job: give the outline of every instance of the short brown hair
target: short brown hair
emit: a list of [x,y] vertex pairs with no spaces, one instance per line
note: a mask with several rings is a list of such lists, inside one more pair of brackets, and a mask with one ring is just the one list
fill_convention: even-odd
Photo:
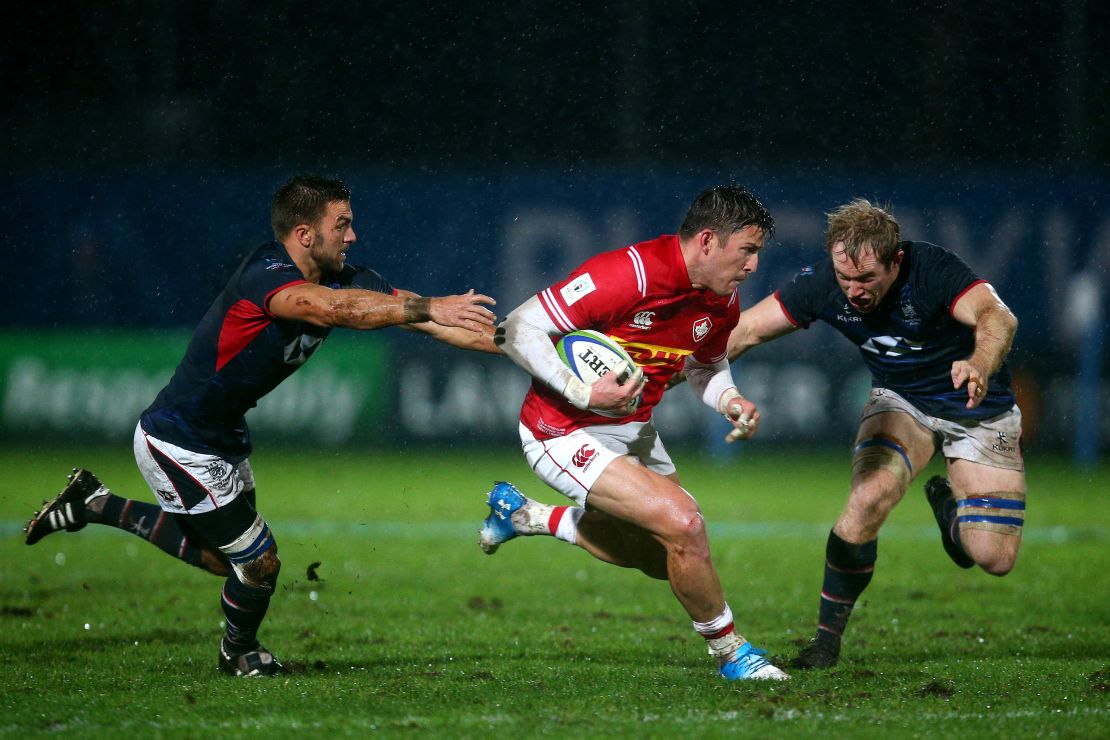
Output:
[[865,248],[870,246],[878,262],[889,269],[899,250],[900,232],[899,225],[890,211],[890,206],[881,208],[862,198],[858,198],[826,214],[828,227],[826,243],[827,250],[831,251],[836,243],[843,242],[846,256],[856,263]]
[[315,224],[326,214],[328,204],[332,202],[350,202],[351,192],[341,181],[312,175],[297,175],[287,182],[275,193],[271,207],[271,224],[276,239],[283,239],[300,223]]
[[733,233],[753,224],[763,229],[767,236],[773,235],[775,226],[774,221],[769,212],[747,188],[739,185],[730,184],[707,189],[698,194],[689,208],[678,233],[681,238],[688,239],[702,230],[707,228],[727,238]]

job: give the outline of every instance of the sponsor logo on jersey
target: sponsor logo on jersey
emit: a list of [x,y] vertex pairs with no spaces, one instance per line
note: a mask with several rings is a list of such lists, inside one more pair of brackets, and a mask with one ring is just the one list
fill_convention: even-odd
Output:
[[286,364],[299,366],[304,364],[322,342],[323,338],[307,335],[299,335],[284,347],[284,360]]
[[655,311],[639,311],[634,316],[630,326],[631,328],[647,330],[651,328]]
[[876,336],[869,339],[859,346],[861,350],[882,356],[897,357],[912,351],[921,351],[924,347],[924,343],[912,341],[900,336]]
[[693,335],[694,341],[700,341],[706,337],[712,328],[712,320],[708,317],[704,317],[694,322],[693,327]]
[[596,287],[589,273],[584,273],[563,287],[560,292],[566,306],[570,306],[585,296],[595,291]]
[[655,366],[669,366],[680,369],[687,355],[692,354],[691,350],[680,349],[642,343],[620,341],[621,346],[640,367]]
[[267,270],[275,270],[293,268],[292,264],[288,263],[272,257],[268,257],[263,259],[267,264],[265,268]]
[[588,444],[584,444],[574,455],[572,459],[573,464],[577,467],[585,470],[596,456],[596,450]]

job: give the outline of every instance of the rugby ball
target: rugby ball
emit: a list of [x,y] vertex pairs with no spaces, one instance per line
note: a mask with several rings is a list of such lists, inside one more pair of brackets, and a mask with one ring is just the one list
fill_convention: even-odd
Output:
[[[627,363],[628,371],[635,370],[636,364],[620,345],[608,335],[592,330],[580,330],[565,334],[555,345],[560,358],[575,375],[585,383],[591,385],[603,376],[611,372],[623,363]],[[627,414],[607,412],[591,409],[592,413],[619,419]],[[639,405],[639,397],[634,405]]]

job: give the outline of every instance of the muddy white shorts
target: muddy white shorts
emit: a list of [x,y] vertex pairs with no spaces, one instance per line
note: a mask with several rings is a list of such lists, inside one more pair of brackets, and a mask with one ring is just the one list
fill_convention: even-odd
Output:
[[618,457],[627,455],[636,459],[647,468],[662,475],[672,475],[675,471],[675,467],[651,422],[632,422],[624,424],[596,425],[574,431],[564,436],[538,441],[529,429],[521,423],[519,431],[526,460],[539,478],[580,505],[584,505],[588,492],[607,466]]
[[894,391],[883,388],[873,388],[861,414],[861,421],[876,414],[893,411],[904,412],[911,416],[920,424],[941,438],[941,450],[946,458],[955,458],[1002,469],[1024,471],[1024,465],[1021,446],[1022,415],[1016,404],[1008,411],[986,420],[951,421],[927,415]]
[[235,464],[216,456],[189,451],[146,434],[139,423],[136,427],[134,438],[134,453],[140,471],[165,511],[180,514],[198,514],[208,512],[224,506],[246,490],[253,490],[255,486],[252,470],[247,459]]

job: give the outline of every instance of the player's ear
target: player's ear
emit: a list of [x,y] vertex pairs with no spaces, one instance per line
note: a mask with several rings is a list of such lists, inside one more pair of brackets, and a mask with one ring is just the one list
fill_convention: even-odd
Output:
[[698,233],[698,240],[699,246],[703,252],[703,253],[708,254],[712,246],[712,240],[716,234],[713,230],[707,228]]
[[293,228],[292,233],[297,242],[302,246],[306,248],[312,244],[313,232],[311,225],[301,223]]

